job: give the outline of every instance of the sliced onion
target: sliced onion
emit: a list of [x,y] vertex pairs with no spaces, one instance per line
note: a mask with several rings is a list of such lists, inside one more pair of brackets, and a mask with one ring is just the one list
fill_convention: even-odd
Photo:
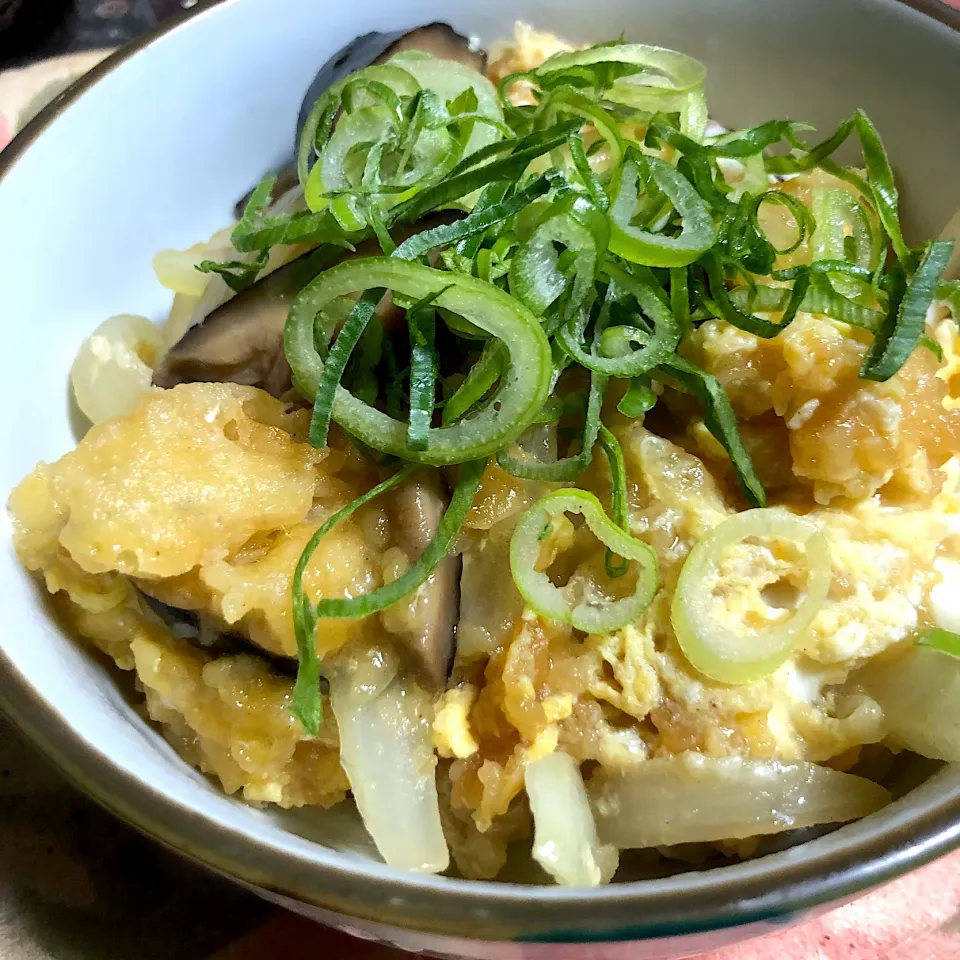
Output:
[[150,389],[153,368],[160,346],[161,332],[148,318],[135,315],[117,315],[101,323],[81,346],[71,371],[71,381],[77,404],[91,422],[96,423],[132,412],[146,391]]
[[153,268],[159,282],[166,288],[175,292],[198,298],[202,296],[209,280],[209,275],[199,272],[196,268],[203,260],[207,259],[207,244],[200,243],[186,250],[166,249],[160,251],[153,257]]
[[617,849],[599,842],[596,826],[577,763],[570,755],[555,751],[529,764],[525,771],[525,784],[535,825],[533,857],[560,885],[591,886],[609,882],[618,866]]
[[850,821],[874,813],[892,800],[888,791],[869,780],[810,763],[785,763],[737,758],[713,759],[691,751],[671,757],[648,760],[621,772],[602,769],[591,779],[588,788],[601,840],[622,849],[666,846],[691,842],[710,842],[769,834],[826,823]]
[[[817,524],[776,508],[747,510],[724,520],[694,547],[685,563],[678,581],[671,612],[674,630],[685,656],[696,669],[707,676],[725,683],[749,683],[768,675],[786,660],[825,602],[832,578],[831,556],[826,536]],[[762,629],[729,630],[718,623],[711,610],[713,603],[711,583],[716,577],[722,556],[726,549],[750,537],[759,538],[779,538],[796,541],[805,548],[809,570],[805,596],[786,622]]]
[[331,703],[339,727],[341,764],[349,779],[355,801],[365,825],[385,861],[395,868],[431,873],[441,872],[449,865],[449,854],[440,819],[431,728],[431,708],[427,696],[415,685],[398,675],[379,691],[360,681],[351,669],[334,670],[329,678]]
[[904,657],[871,665],[860,675],[864,686],[882,708],[889,737],[898,744],[928,758],[960,763],[960,723],[956,714],[960,700],[960,659],[933,647],[917,645]]

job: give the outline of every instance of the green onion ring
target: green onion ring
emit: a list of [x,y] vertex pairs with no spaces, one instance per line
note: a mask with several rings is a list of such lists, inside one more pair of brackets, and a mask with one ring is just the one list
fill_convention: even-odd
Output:
[[[653,599],[658,581],[658,563],[656,554],[651,547],[619,529],[610,521],[596,497],[582,490],[563,489],[547,494],[535,503],[520,520],[511,538],[510,553],[511,570],[517,586],[528,605],[541,616],[567,623],[587,633],[606,633],[614,631],[637,619]],[[536,571],[541,541],[554,519],[568,512],[582,515],[588,527],[601,542],[617,555],[638,564],[638,579],[634,594],[619,600],[582,599],[573,607],[545,573]]]
[[[409,445],[407,425],[365,403],[338,385],[331,416],[349,433],[375,449],[408,460],[436,466],[453,464],[491,454],[517,437],[532,422],[548,396],[552,367],[548,341],[539,322],[523,305],[493,285],[463,275],[446,272],[392,258],[365,258],[342,263],[319,275],[295,299],[284,330],[284,347],[296,388],[307,398],[313,400],[325,367],[314,345],[314,319],[333,298],[379,286],[418,300],[440,290],[435,306],[457,313],[502,342],[509,358],[496,393],[481,409],[457,423],[428,430],[426,450],[415,450]],[[323,331],[328,339],[333,331]]]
[[[657,267],[682,267],[693,263],[716,243],[717,236],[712,217],[703,200],[690,183],[671,165],[656,157],[633,154],[619,168],[611,185],[611,203],[609,211],[611,225],[610,250],[628,261]],[[646,165],[653,181],[672,203],[682,221],[682,231],[675,237],[636,228],[630,222],[636,208],[640,171],[637,165],[642,162]]]
[[[724,683],[739,684],[754,682],[772,673],[788,658],[812,623],[826,600],[832,580],[831,554],[826,535],[815,523],[778,508],[747,510],[724,520],[693,548],[682,569],[671,608],[672,622],[680,646],[691,665],[704,675]],[[721,626],[711,614],[711,581],[717,576],[721,557],[725,549],[752,537],[782,537],[803,545],[808,560],[808,577],[805,595],[787,622],[756,630],[745,627],[734,630]]]

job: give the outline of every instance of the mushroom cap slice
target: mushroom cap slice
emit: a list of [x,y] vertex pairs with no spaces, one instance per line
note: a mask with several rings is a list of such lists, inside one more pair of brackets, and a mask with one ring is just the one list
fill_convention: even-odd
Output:
[[230,382],[259,387],[279,398],[291,388],[291,374],[282,347],[283,330],[290,307],[297,293],[319,272],[324,259],[329,266],[332,258],[327,250],[319,250],[283,266],[215,309],[200,323],[188,329],[181,339],[168,351],[154,371],[152,381],[155,386],[168,388],[187,382]]
[[[459,614],[461,558],[459,554],[450,554],[441,561],[429,578],[409,600],[407,615],[403,617],[402,628],[393,617],[387,621],[417,670],[422,683],[432,692],[442,691],[446,686],[455,650],[456,625]],[[449,501],[439,473],[435,471],[420,471],[391,493],[387,507],[393,531],[393,543],[401,548],[413,562],[421,555],[435,536]]]
[[[187,382],[231,382],[259,387],[277,398],[283,398],[292,388],[290,370],[283,351],[283,330],[292,302],[303,287],[322,271],[343,260],[383,255],[375,239],[358,244],[353,252],[327,247],[318,248],[279,268],[215,309],[200,323],[190,328],[162,359],[153,373],[152,385],[168,388]],[[433,214],[413,224],[399,224],[390,231],[398,244],[411,235],[462,218],[463,212],[450,210]],[[378,310],[379,321],[386,327],[396,315],[385,302]]]

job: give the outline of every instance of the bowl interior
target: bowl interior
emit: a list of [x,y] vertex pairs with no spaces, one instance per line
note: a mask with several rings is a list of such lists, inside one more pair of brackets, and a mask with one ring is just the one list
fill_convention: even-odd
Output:
[[[891,0],[607,0],[486,0],[454,7],[431,0],[322,4],[298,0],[229,0],[196,16],[114,67],[72,104],[5,154],[8,167],[0,184],[0,217],[5,237],[0,275],[7,344],[2,357],[0,490],[8,491],[40,460],[54,460],[75,443],[66,377],[79,342],[105,317],[126,311],[161,317],[170,303],[151,272],[151,258],[159,248],[188,246],[230,220],[232,206],[262,174],[289,154],[300,98],[319,64],[355,35],[443,19],[486,43],[509,33],[517,17],[584,43],[616,36],[676,47],[707,61],[712,116],[731,127],[778,117],[810,120],[825,133],[857,106],[865,107],[882,132],[905,187],[907,231],[914,237],[935,234],[960,203],[960,133],[954,93],[960,88],[960,42],[949,29]],[[320,816],[263,812],[226,797],[184,764],[130,705],[110,672],[61,633],[15,558],[6,529],[0,540],[0,602],[6,614],[0,642],[9,665],[0,690],[23,723],[102,799],[162,838],[251,881],[358,912],[359,889],[343,891],[348,878],[362,877],[380,883],[385,915],[430,926],[432,906],[417,906],[416,891],[462,888],[474,897],[460,906],[464,918],[512,896],[510,887],[487,888],[442,878],[415,880],[378,865],[362,829],[338,812]],[[810,844],[852,845],[883,826],[907,843],[915,810],[935,806],[957,791],[957,777],[941,776],[895,810]],[[790,851],[765,859],[794,866],[811,855]],[[754,865],[726,868],[731,880],[773,868]],[[539,897],[587,903],[553,888]],[[610,924],[601,910],[591,923]]]

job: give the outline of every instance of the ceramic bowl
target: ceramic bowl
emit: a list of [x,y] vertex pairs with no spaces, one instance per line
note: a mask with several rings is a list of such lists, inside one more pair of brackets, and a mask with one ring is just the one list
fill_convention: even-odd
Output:
[[[40,460],[53,460],[74,444],[66,377],[78,343],[106,316],[126,311],[160,316],[169,304],[151,272],[151,255],[160,248],[188,246],[229,220],[234,201],[289,151],[300,98],[320,63],[355,35],[443,19],[486,42],[509,33],[516,17],[582,42],[619,35],[685,50],[708,63],[712,114],[729,126],[745,126],[777,115],[809,120],[825,130],[861,105],[881,128],[905,188],[907,229],[915,236],[934,234],[960,202],[960,107],[959,15],[930,0],[924,11],[892,0],[493,0],[452,4],[429,0],[357,0],[347,4],[305,0],[229,0],[199,8],[137,47],[121,51],[46,110],[0,157],[0,281],[6,342],[2,353],[0,490],[8,491]],[[150,835],[286,906],[359,934],[419,950],[487,958],[677,957],[691,954],[807,917],[960,845],[960,773],[941,771],[879,814],[791,849],[733,866],[582,891],[403,874],[377,861],[354,822],[343,816],[309,817],[258,810],[229,797],[184,764],[125,700],[114,676],[59,630],[35,585],[18,565],[5,530],[0,539],[0,694],[11,717],[69,776],[109,808]]]

